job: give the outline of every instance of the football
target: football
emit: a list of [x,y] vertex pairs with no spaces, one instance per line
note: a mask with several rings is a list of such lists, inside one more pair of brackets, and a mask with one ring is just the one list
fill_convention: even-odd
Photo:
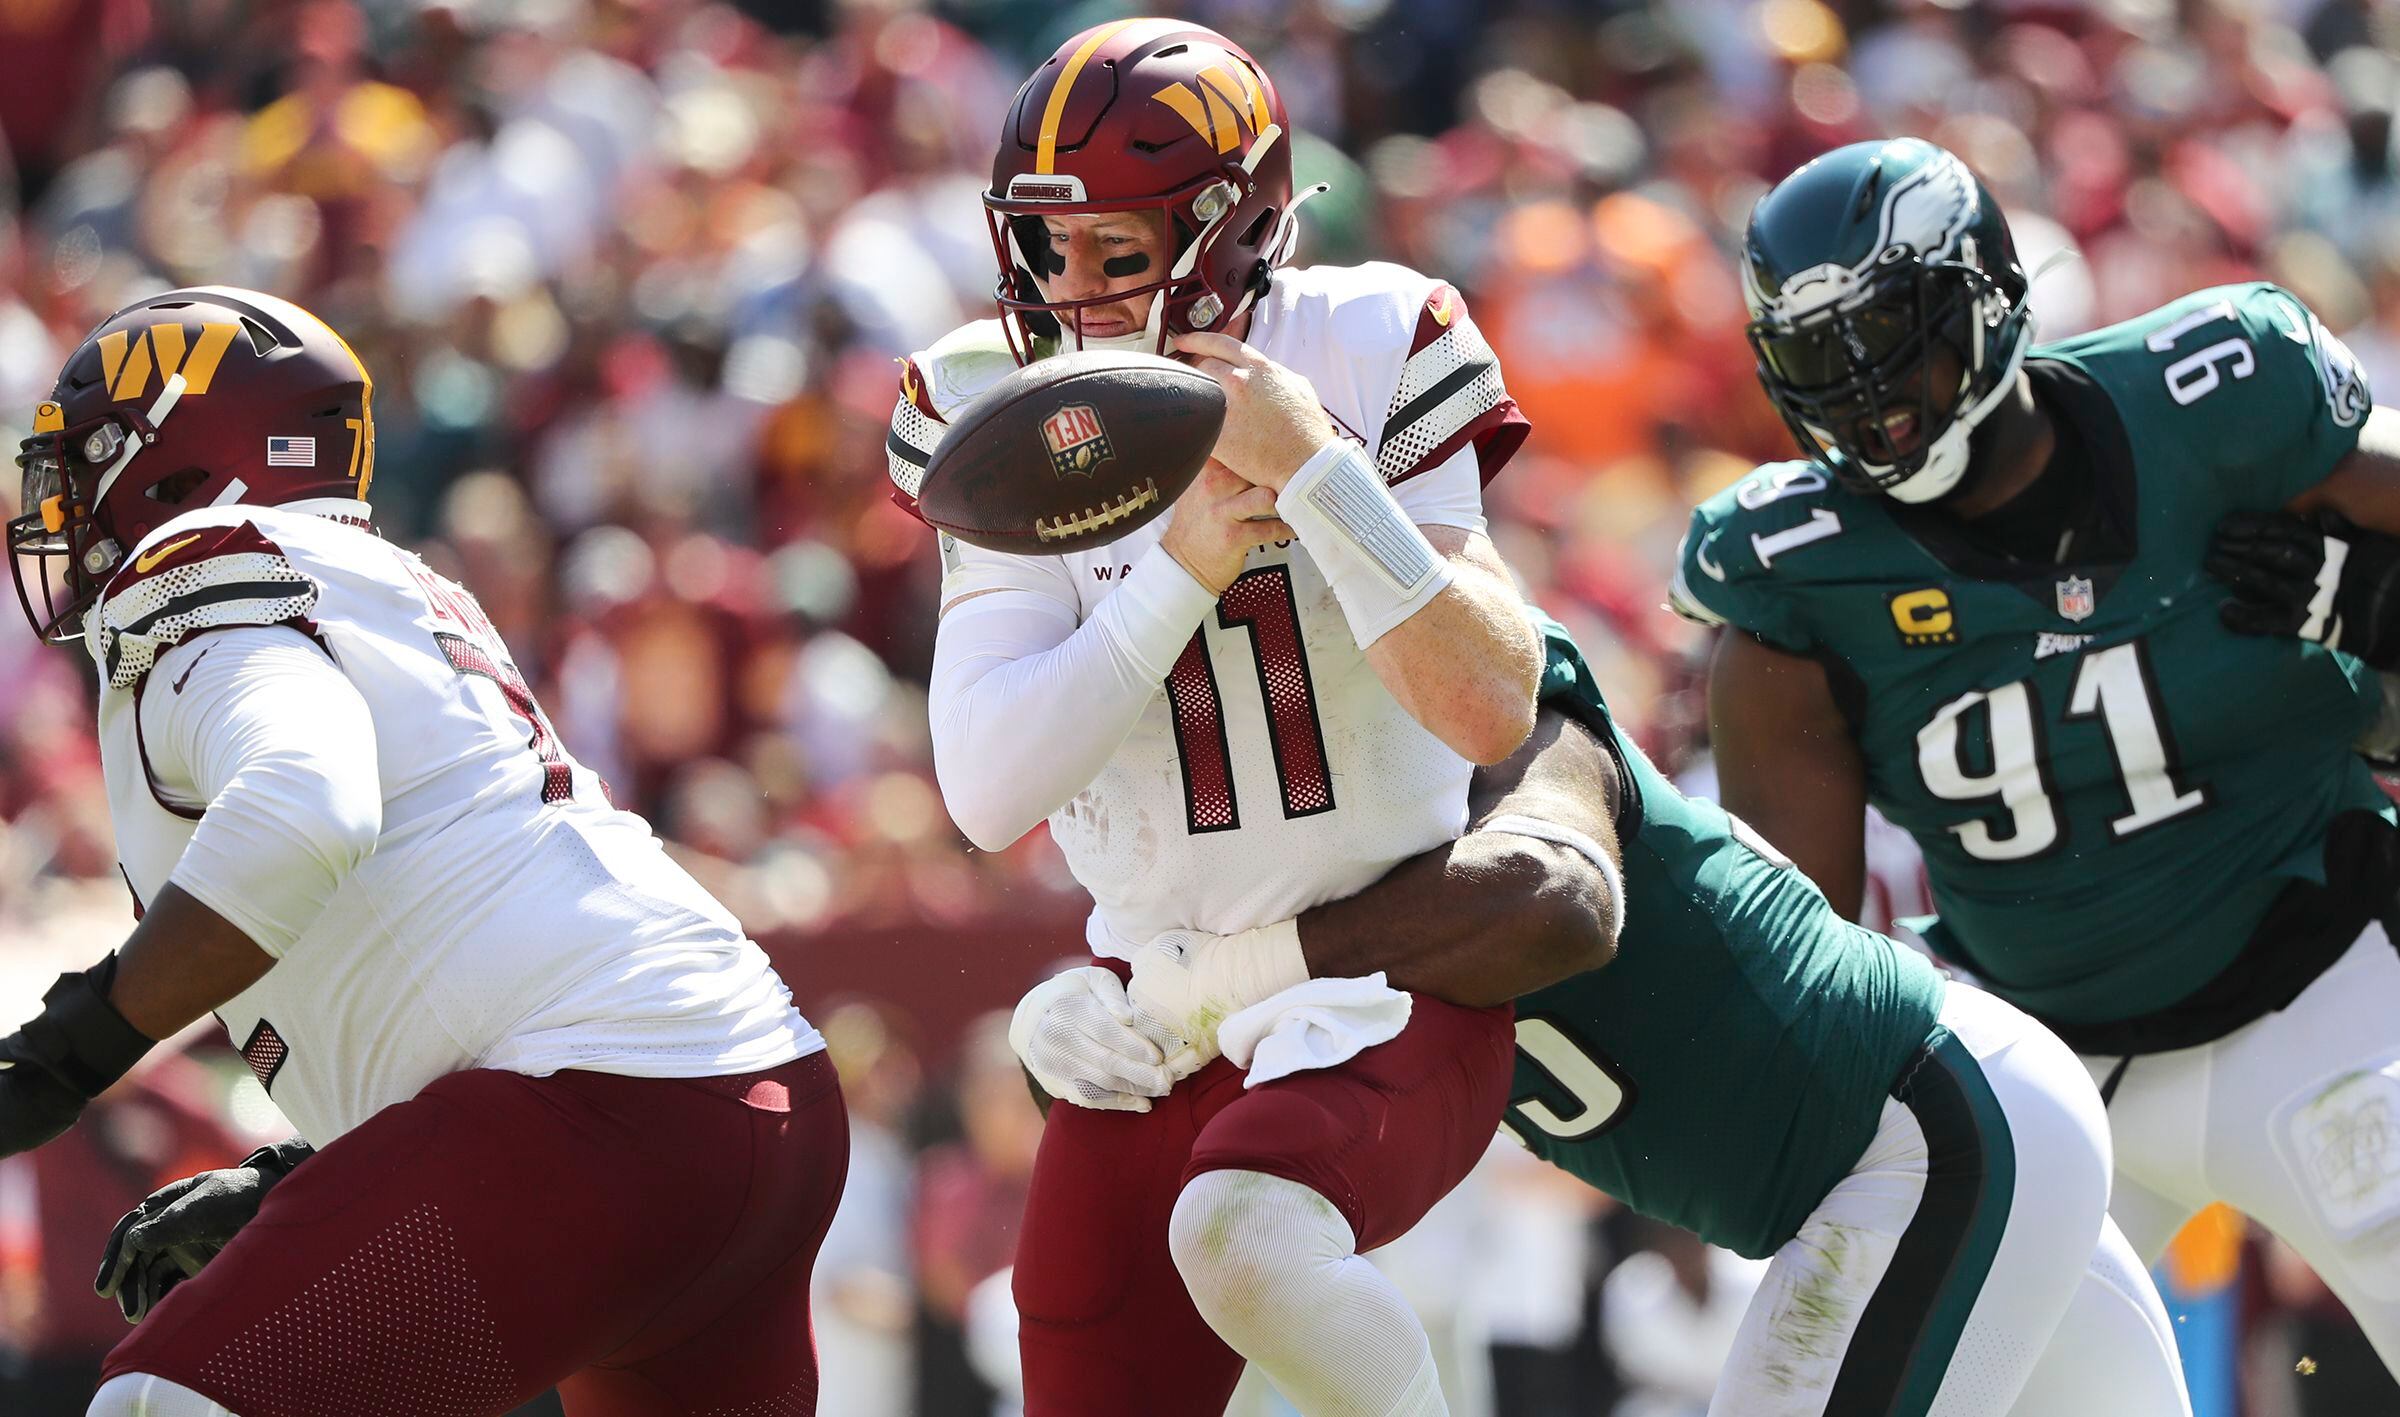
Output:
[[971,545],[1013,555],[1054,555],[1090,549],[1119,539],[1163,513],[1197,476],[1213,449],[1225,415],[1225,395],[1213,378],[1183,364],[1151,354],[1084,351],[1041,360],[1008,375],[957,415],[930,459],[918,495],[919,510],[927,522]]

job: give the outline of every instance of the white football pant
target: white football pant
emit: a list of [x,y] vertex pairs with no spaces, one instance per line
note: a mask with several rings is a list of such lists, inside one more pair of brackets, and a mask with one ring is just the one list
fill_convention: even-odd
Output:
[[2170,1323],[2154,1288],[2107,1217],[2111,1149],[2098,1094],[2066,1045],[2004,1001],[1953,981],[1939,1019],[1956,1044],[1933,1050],[1910,1075],[1907,1101],[1887,1101],[1879,1130],[1854,1168],[1774,1257],[1737,1335],[1709,1412],[1723,1417],[2190,1417]]
[[[2377,923],[2289,1006],[2204,1046],[2135,1058],[2126,1064],[2107,1107],[2118,1165],[2111,1211],[2142,1260],[2154,1264],[2187,1219],[2210,1203],[2222,1201],[2262,1224],[2298,1252],[2346,1305],[2390,1370],[2400,1375],[2400,953]],[[2089,1056],[2083,1060],[2095,1079],[2105,1080],[2124,1059]]]

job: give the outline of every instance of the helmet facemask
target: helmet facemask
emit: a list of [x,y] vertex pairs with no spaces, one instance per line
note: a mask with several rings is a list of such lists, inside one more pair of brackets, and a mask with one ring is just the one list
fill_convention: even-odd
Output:
[[[1322,186],[1298,194],[1281,209],[1256,210],[1261,191],[1255,171],[1284,135],[1270,124],[1239,162],[1230,160],[1172,192],[1141,199],[1087,200],[1081,180],[1067,175],[1020,175],[1010,182],[1008,195],[985,194],[987,225],[1002,274],[994,293],[1012,352],[1021,364],[1042,356],[1037,341],[1063,351],[1126,346],[1164,355],[1174,335],[1223,329],[1250,306],[1296,241],[1296,209]],[[1128,213],[1156,213],[1168,237],[1169,265],[1155,280],[1101,295],[1070,300],[1048,299],[1038,281],[1063,272],[1050,248],[1044,217]],[[1086,339],[1073,316],[1083,309],[1131,302],[1149,296],[1147,327],[1130,335]],[[1230,294],[1211,285],[1210,273],[1221,265],[1215,258],[1225,242],[1255,253],[1248,280]]]
[[[96,513],[111,485],[136,455],[155,440],[155,428],[140,411],[118,407],[74,426],[64,426],[58,404],[46,402],[36,414],[36,432],[22,441],[17,459],[21,471],[20,514],[5,525],[11,570],[22,609],[45,642],[64,645],[82,639],[81,617],[122,561],[125,547],[101,524]],[[42,610],[34,610],[34,588],[38,587]],[[171,391],[180,393],[179,381],[171,381]],[[172,398],[159,400],[170,409]]]
[[[1932,501],[1954,489],[1967,469],[1970,436],[2010,389],[2031,338],[2031,316],[1980,266],[1964,260],[1925,261],[1900,258],[1873,268],[1854,295],[1793,319],[1764,313],[1747,327],[1762,381],[1803,450],[1826,465],[1846,486],[1912,503]],[[1944,377],[1946,352],[1960,371],[1954,384]]]

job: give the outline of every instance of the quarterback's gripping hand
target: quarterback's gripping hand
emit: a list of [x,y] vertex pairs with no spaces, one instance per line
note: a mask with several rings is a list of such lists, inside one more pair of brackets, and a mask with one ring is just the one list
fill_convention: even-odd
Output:
[[1149,1112],[1152,1099],[1167,1096],[1177,1079],[1166,1068],[1168,1054],[1181,1046],[1180,1039],[1154,1036],[1143,1029],[1116,974],[1102,967],[1087,966],[1062,972],[1034,988],[1020,1002],[1011,1020],[1010,1040],[1015,1052],[1043,1089],[1053,1097],[1098,1110]]
[[2243,634],[2298,637],[2352,653],[2380,670],[2400,666],[2400,543],[2358,529],[2338,514],[2327,510],[2313,523],[2290,512],[2231,512],[2219,525],[2205,564],[2208,572],[2232,589],[2235,597],[2219,608],[2225,626]]
[[31,1150],[61,1135],[74,1123],[87,1103],[116,1082],[154,1043],[124,1020],[107,998],[117,963],[113,953],[90,970],[61,975],[44,996],[44,1012],[0,1041],[0,1158]]
[[177,1282],[197,1275],[257,1213],[268,1191],[312,1152],[306,1143],[296,1138],[259,1150],[235,1167],[203,1172],[160,1188],[118,1221],[105,1245],[94,1288],[101,1297],[115,1299],[127,1323],[138,1323]]
[[1217,1031],[1224,1020],[1310,978],[1294,921],[1288,921],[1224,936],[1197,930],[1172,931],[1155,938],[1136,955],[1127,994],[1133,1008],[1154,1033],[1171,1034],[1188,1041],[1184,1050],[1169,1057],[1168,1066],[1180,1079],[1221,1055]]
[[1280,490],[1317,450],[1341,436],[1308,379],[1229,335],[1194,331],[1174,338],[1171,346],[1192,365],[1216,379],[1227,395],[1227,413],[1214,450],[1215,460],[1248,484]]

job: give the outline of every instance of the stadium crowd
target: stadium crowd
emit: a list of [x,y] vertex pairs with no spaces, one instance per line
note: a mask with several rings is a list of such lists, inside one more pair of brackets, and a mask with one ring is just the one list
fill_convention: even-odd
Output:
[[[828,1414],[984,1413],[1008,1380],[1004,1269],[1039,1122],[995,1023],[1027,972],[943,986],[948,960],[1000,935],[1060,955],[1074,943],[1079,894],[1041,833],[998,855],[965,850],[934,791],[923,704],[937,581],[931,536],[888,502],[883,445],[898,358],[988,310],[994,267],[977,195],[1012,84],[1062,37],[1133,7],[1007,0],[40,0],[0,10],[0,438],[13,443],[81,333],[134,296],[183,283],[252,285],[307,304],[349,335],[376,378],[377,519],[481,597],[565,738],[775,950],[841,1063],[859,1135],[847,1203],[821,1271]],[[1306,214],[1301,260],[1397,259],[1464,290],[1537,433],[1490,495],[1496,541],[1536,598],[1580,633],[1615,704],[1669,763],[1700,752],[1693,631],[1658,606],[1688,506],[1789,444],[1753,379],[1733,247],[1765,183],[1817,152],[1868,135],[1918,133],[1961,153],[2011,212],[2047,335],[2108,323],[2200,286],[2264,274],[2296,290],[2357,352],[2374,387],[2400,390],[2400,6],[2362,0],[1193,0],[1175,7],[1243,41],[1275,77],[1299,130],[1299,177],[1333,186]],[[1697,1414],[1745,1276],[1500,1156],[1416,1245],[1426,1304],[1447,1310],[1471,1389],[1456,1411]],[[202,1052],[137,1078],[55,1177],[0,1164],[0,1367],[79,1362],[117,1321],[77,1278],[115,1212],[161,1178],[231,1157],[274,1122],[234,1062]],[[125,924],[79,657],[0,631],[0,1002],[24,1013],[50,973],[89,958]],[[2400,1410],[2400,1399],[2306,1273],[2229,1229],[2197,1265],[2227,1316],[2194,1397],[2254,1417]],[[892,990],[871,1001],[822,992],[833,960],[900,940],[949,1013]]]

